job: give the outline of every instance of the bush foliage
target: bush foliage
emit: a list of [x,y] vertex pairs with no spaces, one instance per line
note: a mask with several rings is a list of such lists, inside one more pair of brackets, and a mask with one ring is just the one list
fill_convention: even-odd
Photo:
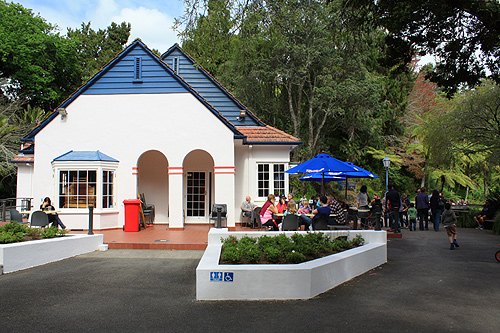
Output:
[[44,229],[33,228],[20,224],[14,221],[0,227],[0,244],[12,243],[45,238],[52,238],[65,236],[67,233],[67,231],[56,227],[42,228]]
[[274,237],[265,235],[258,238],[249,237],[247,236],[240,239],[232,236],[221,240],[223,241],[220,264],[295,264],[322,257],[356,247],[364,244],[364,240],[359,234],[353,240],[347,240],[347,237],[339,237],[332,239],[326,234],[320,232],[303,234],[296,233],[289,237],[284,234],[280,234]]

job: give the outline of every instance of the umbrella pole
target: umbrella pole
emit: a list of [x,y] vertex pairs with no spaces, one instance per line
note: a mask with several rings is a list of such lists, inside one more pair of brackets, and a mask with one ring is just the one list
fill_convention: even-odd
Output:
[[322,189],[321,187],[322,193],[321,191],[322,195],[325,195],[324,186],[324,172],[322,172]]
[[347,190],[348,182],[348,178],[349,177],[345,176],[345,202],[347,205],[347,195],[348,191]]

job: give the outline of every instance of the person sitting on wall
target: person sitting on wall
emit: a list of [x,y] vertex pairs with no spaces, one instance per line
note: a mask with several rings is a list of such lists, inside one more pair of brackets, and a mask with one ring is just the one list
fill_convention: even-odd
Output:
[[478,229],[484,229],[484,221],[487,220],[492,219],[495,212],[494,206],[492,205],[491,204],[490,200],[486,200],[483,209],[480,213],[480,214],[474,217],[475,222],[479,225],[475,228]]
[[[58,216],[59,215],[55,212],[47,214],[50,223],[52,223],[51,227],[57,227],[57,229],[60,225],[62,229],[66,229],[66,227],[62,222]],[[51,201],[49,197],[46,197],[40,207],[41,211],[55,211],[55,209],[53,205],[52,207]]]
[[273,231],[278,231],[278,225],[274,219],[272,214],[277,214],[278,212],[277,208],[275,204],[275,196],[274,194],[270,194],[268,195],[268,199],[266,202],[262,207],[259,213],[261,220],[261,222],[262,226],[271,227]]

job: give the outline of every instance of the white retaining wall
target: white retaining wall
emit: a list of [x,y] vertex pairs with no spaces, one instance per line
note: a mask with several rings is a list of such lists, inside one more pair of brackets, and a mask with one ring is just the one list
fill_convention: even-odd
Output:
[[47,239],[0,245],[0,263],[3,267],[3,273],[8,273],[45,264],[98,250],[103,249],[103,234],[89,235],[80,235],[70,235],[62,237]]
[[[226,229],[218,229],[212,228],[209,233],[208,246],[196,270],[196,292],[197,300],[226,300],[305,299],[311,298],[387,262],[387,239],[385,231],[367,231],[363,230],[349,231],[321,231],[334,237],[345,236],[351,239],[360,234],[365,240],[365,245],[343,252],[311,261],[298,264],[278,265],[219,265],[219,260],[221,249],[221,238],[226,238],[233,235],[239,238],[246,236],[258,237],[264,234],[270,236],[278,234],[280,232],[230,232]],[[285,232],[289,236],[295,232]]]

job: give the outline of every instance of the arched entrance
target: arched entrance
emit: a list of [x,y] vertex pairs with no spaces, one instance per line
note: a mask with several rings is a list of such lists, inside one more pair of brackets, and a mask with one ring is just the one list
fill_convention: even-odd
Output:
[[168,162],[165,156],[161,152],[154,150],[144,152],[140,157],[137,164],[138,168],[137,187],[139,193],[145,193],[146,203],[155,205],[155,223],[168,223]]
[[207,223],[209,220],[209,210],[214,198],[214,162],[212,156],[204,150],[193,150],[185,158],[183,163],[184,177],[184,214],[186,223]]

